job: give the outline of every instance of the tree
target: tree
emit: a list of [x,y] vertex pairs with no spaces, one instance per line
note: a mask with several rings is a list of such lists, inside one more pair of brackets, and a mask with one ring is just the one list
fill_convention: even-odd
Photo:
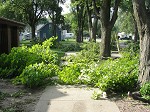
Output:
[[77,18],[77,27],[78,25],[76,33],[77,35],[76,41],[79,42],[83,42],[83,35],[84,21],[86,13],[85,10],[85,1],[83,0],[73,0],[71,1],[73,6],[72,9],[73,12]]
[[133,35],[134,31],[134,26],[133,21],[134,23],[132,16],[130,12],[125,12],[127,11],[123,12],[125,11],[120,11],[118,15],[119,15],[115,25],[116,28],[117,26],[117,31],[121,32],[125,32],[129,34],[130,33],[132,33]]
[[121,8],[120,6],[121,10],[121,13],[124,14],[124,13],[128,16],[123,18],[127,18],[123,20],[127,20],[122,23],[127,24],[128,24],[128,28],[123,28],[126,29],[130,29],[127,31],[132,31],[133,28],[134,38],[134,42],[137,42],[138,38],[139,38],[138,33],[137,27],[137,23],[136,23],[133,11],[132,1],[130,0],[125,0],[121,2]]
[[[86,0],[86,6],[88,18],[88,26],[89,30],[90,38],[91,41],[95,41],[96,43],[96,35],[97,27],[98,19],[93,10],[92,5],[92,1],[90,0]],[[93,18],[93,23],[92,21]]]
[[110,57],[111,55],[111,34],[112,28],[113,28],[115,23],[117,19],[117,15],[118,9],[120,2],[120,0],[93,0],[94,7],[96,15],[100,18],[101,30],[101,35],[102,39],[101,46],[101,56],[104,57]]
[[12,4],[16,11],[20,11],[21,12],[24,19],[25,19],[26,23],[30,25],[32,32],[32,39],[35,40],[35,29],[38,22],[44,15],[44,13],[43,13],[45,9],[45,1],[43,0],[26,0],[28,1],[22,0],[13,0],[12,3]]
[[[52,0],[54,1],[48,1],[44,4],[46,4],[46,11],[48,14],[52,22],[53,36],[56,36],[56,26],[64,23],[64,16],[61,15],[62,9],[63,8],[59,6],[60,1]],[[63,1],[60,2],[63,3]]]
[[6,18],[14,20],[21,22],[25,22],[21,12],[17,10],[16,11],[12,4],[10,0],[7,0],[2,2],[1,0],[0,5],[0,16]]
[[139,71],[140,69],[139,77],[138,82],[139,80],[140,85],[144,84],[145,82],[150,81],[150,1],[148,0],[132,0],[133,4],[133,7],[135,19],[137,23],[138,30],[140,39],[140,66]]

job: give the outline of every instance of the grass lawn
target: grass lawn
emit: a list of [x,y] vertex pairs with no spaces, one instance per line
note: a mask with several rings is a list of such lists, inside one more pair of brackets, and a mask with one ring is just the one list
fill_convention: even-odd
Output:
[[27,46],[32,46],[33,44],[31,40],[23,40],[20,42],[20,46],[24,45]]

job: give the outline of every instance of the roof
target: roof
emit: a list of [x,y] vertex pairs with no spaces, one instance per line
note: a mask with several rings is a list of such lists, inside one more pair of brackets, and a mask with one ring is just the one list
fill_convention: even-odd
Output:
[[15,21],[13,20],[8,19],[0,17],[0,24],[7,24],[13,26],[24,27],[26,25],[24,23]]
[[39,30],[44,26],[46,25],[43,24],[39,24],[38,26],[37,24],[36,30],[38,31]]
[[44,25],[40,28],[38,29],[36,30],[39,31],[43,29],[47,24],[51,24],[53,23],[48,23]]
[[[41,26],[42,27],[36,30],[39,31],[43,29],[47,24],[52,24],[52,22],[48,22],[50,23],[46,23],[45,25]],[[59,26],[56,25],[56,27],[60,29]]]

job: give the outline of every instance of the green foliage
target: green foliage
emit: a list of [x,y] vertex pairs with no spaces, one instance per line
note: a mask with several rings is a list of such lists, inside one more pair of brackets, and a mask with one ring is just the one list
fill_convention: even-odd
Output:
[[80,51],[82,49],[78,43],[74,44],[64,45],[62,45],[62,50],[66,52],[69,51]]
[[60,80],[67,84],[77,84],[81,81],[78,80],[78,76],[80,75],[81,65],[78,63],[72,63],[70,64],[66,65],[68,66],[63,67],[63,70],[59,72],[59,76],[58,74]]
[[16,77],[14,81],[12,82],[15,84],[22,84],[27,86],[28,87],[32,88],[40,86],[44,84],[45,84],[45,80],[51,78],[53,76],[57,75],[58,70],[58,66],[53,64],[44,64],[42,61],[42,63],[30,65],[25,68],[20,76]]
[[123,51],[128,52],[129,52],[133,55],[135,55],[139,53],[140,49],[140,43],[139,42],[133,43],[134,42],[129,42],[127,47],[123,49]]
[[0,57],[0,77],[5,78],[10,78],[15,77],[21,74],[23,70],[25,67],[30,65],[31,64],[39,63],[43,62],[49,64],[47,63],[59,64],[59,59],[57,53],[55,53],[49,48],[53,45],[53,41],[57,38],[51,38],[42,43],[42,45],[37,44],[32,46],[33,47],[29,48],[25,46],[14,48],[12,49],[10,54],[6,55],[7,54],[2,54]]
[[89,42],[91,43],[84,44],[82,47],[83,51],[82,49],[81,52],[76,56],[70,57],[73,59],[70,59],[76,62],[85,62],[85,63],[94,61],[98,61],[100,58],[100,47],[99,43]]
[[60,79],[61,80],[65,83],[70,84],[85,84],[94,86],[99,87],[102,91],[119,92],[123,92],[131,90],[136,86],[138,75],[138,56],[131,56],[131,54],[126,52],[124,56],[122,58],[116,59],[115,60],[111,59],[100,61],[99,62],[89,61],[88,59],[84,58],[85,60],[80,61],[72,59],[72,63],[67,66],[65,66],[62,70],[59,75]]
[[131,60],[130,57],[124,57],[119,59],[113,60],[108,60],[105,62],[100,66],[98,82],[97,81],[96,86],[100,88],[103,91],[110,91],[119,92],[123,92],[131,90],[136,86],[138,75],[138,58],[134,57],[135,58]]
[[146,82],[148,83],[143,84],[140,90],[140,92],[143,97],[144,98],[148,100],[150,100],[150,82]]
[[67,59],[66,60],[70,62],[81,63],[88,63],[94,61],[98,61],[100,57],[99,55],[100,51],[99,48],[100,50],[100,45],[98,43],[90,42],[92,43],[87,43],[80,47],[83,49],[75,56],[71,55],[73,56],[67,57]]
[[98,100],[102,94],[102,91],[97,91],[99,92],[95,91],[94,91],[91,98],[95,100]]
[[123,12],[122,10],[120,13],[119,11],[119,15],[117,20],[116,23],[115,27],[116,27],[119,32],[126,32],[127,34],[134,33],[134,19],[132,14],[133,14],[133,12],[131,13],[132,12],[127,11]]

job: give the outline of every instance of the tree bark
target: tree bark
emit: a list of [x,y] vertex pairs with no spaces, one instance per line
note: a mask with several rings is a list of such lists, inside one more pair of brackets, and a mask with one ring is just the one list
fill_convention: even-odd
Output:
[[78,26],[77,35],[76,42],[80,42],[79,43],[83,42],[83,33],[84,19],[84,5],[79,6],[79,5],[76,6],[77,10],[77,14],[78,18],[77,17],[78,21],[77,22]]
[[98,18],[96,17],[94,17],[93,25],[92,32],[92,39],[95,43],[96,41],[96,36],[97,28]]
[[118,16],[117,15],[118,9],[120,2],[120,0],[116,0],[114,1],[113,12],[111,16],[111,0],[103,0],[103,1],[100,8],[98,6],[97,8],[96,0],[93,0],[94,9],[96,14],[100,19],[101,25],[101,36],[102,40],[101,45],[101,55],[102,59],[104,57],[110,57],[111,55],[111,34],[112,28],[113,28]]
[[137,42],[139,38],[138,30],[137,25],[137,23],[133,14],[132,12],[132,16],[134,23],[134,42]]
[[132,0],[133,2],[133,8],[135,17],[137,24],[140,40],[140,65],[139,72],[140,70],[138,81],[140,85],[144,84],[146,82],[150,81],[150,21],[148,13],[146,9],[145,2],[145,0]]
[[[97,26],[97,22],[98,20],[96,15],[94,15],[93,19],[94,19],[92,23],[92,15],[93,9],[90,9],[90,8],[92,5],[93,4],[88,1],[90,0],[87,0],[86,3],[87,12],[88,16],[88,24],[90,37],[90,41],[92,41],[96,42],[96,36]],[[93,14],[94,14],[94,13],[93,12]]]
[[32,35],[32,39],[34,42],[36,38],[35,33],[35,25],[31,25]]
[[111,55],[111,43],[110,45],[111,41],[111,30],[113,29],[110,29],[102,27],[101,30],[101,36],[102,38],[101,45],[100,49],[101,47],[101,54],[102,58],[106,57],[110,57]]
[[77,33],[77,34],[76,42],[80,42],[78,43],[82,42],[82,28],[79,27]]

